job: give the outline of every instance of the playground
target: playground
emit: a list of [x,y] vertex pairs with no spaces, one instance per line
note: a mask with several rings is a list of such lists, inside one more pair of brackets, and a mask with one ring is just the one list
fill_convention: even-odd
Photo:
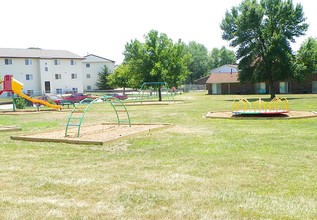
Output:
[[[12,75],[5,75],[2,81],[0,78],[0,85],[2,86],[2,90],[0,90],[0,95],[3,93],[8,93],[12,98],[12,104],[0,105],[0,114],[17,114],[22,114],[26,112],[32,112],[32,110],[23,110],[19,109],[19,113],[18,113],[14,97],[20,97],[32,103],[37,107],[37,111],[57,110],[61,111],[64,106],[67,105],[68,109],[72,106],[75,107],[74,103],[65,99],[59,98],[61,103],[55,104],[52,99],[49,103],[48,99],[34,98],[27,95],[23,93],[23,83],[19,82],[18,80],[14,79]],[[123,98],[118,97],[117,99],[119,99],[125,102],[125,105],[133,106],[144,105],[161,105],[178,104],[183,102],[179,100],[175,101],[174,97],[177,93],[175,88],[170,88],[166,82],[144,82],[141,86],[139,90],[135,93],[130,94],[129,101],[127,96]],[[108,99],[114,98],[114,94],[95,96],[97,98],[99,97],[105,99],[106,95]],[[41,106],[45,106],[47,108],[42,109]],[[87,98],[86,101],[91,100],[91,98]],[[8,113],[12,109],[12,113]]]
[[[139,219],[237,219],[275,218],[294,219],[315,219],[317,203],[315,198],[317,173],[316,132],[317,127],[316,118],[296,118],[284,120],[270,120],[276,117],[256,117],[233,116],[233,100],[240,99],[240,96],[208,96],[202,93],[184,93],[180,98],[185,101],[179,105],[143,106],[126,106],[131,119],[129,123],[120,122],[128,118],[116,116],[114,105],[119,114],[126,115],[119,103],[107,101],[96,102],[91,105],[82,103],[74,114],[81,117],[86,110],[78,137],[78,126],[70,126],[69,131],[65,137],[66,125],[73,109],[65,111],[42,111],[33,113],[29,112],[14,115],[8,114],[0,115],[2,126],[19,126],[22,130],[0,132],[1,144],[0,165],[2,180],[2,189],[0,193],[0,216],[4,219],[12,218],[31,219],[84,218]],[[290,94],[285,96],[289,102],[287,115],[316,111],[317,94],[296,95]],[[225,112],[230,112],[230,118],[249,118],[251,120],[205,119],[206,112]],[[254,103],[259,99],[268,102],[266,95],[244,97],[249,101],[254,111]],[[239,109],[244,111],[244,106],[241,102]]]

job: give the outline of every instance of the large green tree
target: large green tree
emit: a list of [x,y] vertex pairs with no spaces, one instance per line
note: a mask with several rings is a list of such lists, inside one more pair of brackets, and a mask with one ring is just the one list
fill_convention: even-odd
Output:
[[208,57],[208,65],[210,69],[213,69],[226,64],[234,64],[236,61],[236,59],[234,51],[230,50],[223,46],[224,47],[218,48],[213,48]]
[[127,63],[123,63],[116,68],[112,74],[108,75],[107,79],[109,85],[115,88],[116,87],[122,87],[123,89],[123,94],[125,94],[125,89],[128,87],[133,88],[137,88],[138,86],[138,84],[136,84],[135,79],[132,77],[130,65]]
[[[164,33],[159,33],[155,30],[151,30],[145,37],[145,42],[143,43],[136,39],[126,44],[124,54],[125,57],[124,62],[129,64],[130,68],[131,77],[141,85],[144,82],[166,82],[171,86],[176,87],[184,82],[188,76],[189,72],[187,67],[191,58],[190,53],[186,49],[186,45],[180,40],[175,43]],[[160,101],[162,100],[160,87],[158,88]]]
[[192,84],[195,80],[200,78],[204,76],[208,73],[208,50],[204,45],[191,41],[188,45],[188,50],[192,57],[192,61],[190,63],[188,68],[190,73],[186,81],[187,83],[191,83]]
[[299,4],[293,5],[292,0],[262,0],[259,2],[256,0],[245,0],[239,5],[226,12],[225,17],[221,22],[220,26],[223,31],[223,39],[230,41],[230,45],[237,48],[236,55],[238,60],[240,60],[238,68],[239,70],[239,78],[241,82],[251,81],[252,82],[259,82],[264,81],[269,84],[271,98],[275,97],[274,81],[283,80],[291,76],[295,69],[293,64],[294,58],[290,43],[295,41],[295,37],[298,37],[304,34],[308,28],[303,12],[303,7]]
[[297,52],[296,59],[296,66],[295,79],[300,83],[306,79],[306,77],[317,70],[317,40],[314,38],[310,37],[302,44]]

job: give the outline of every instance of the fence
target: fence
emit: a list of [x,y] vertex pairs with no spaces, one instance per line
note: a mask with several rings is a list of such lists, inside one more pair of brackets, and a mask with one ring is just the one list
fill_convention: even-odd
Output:
[[198,91],[202,91],[203,93],[206,89],[206,85],[191,84],[187,84],[185,85],[181,86],[183,87],[178,88],[178,90],[183,90],[183,92]]

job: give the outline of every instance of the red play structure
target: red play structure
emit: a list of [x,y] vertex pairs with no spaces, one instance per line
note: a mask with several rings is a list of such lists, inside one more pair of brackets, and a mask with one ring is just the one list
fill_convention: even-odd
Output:
[[26,95],[22,92],[23,84],[20,82],[14,79],[12,75],[5,75],[3,81],[0,80],[0,84],[3,83],[3,90],[0,91],[0,95],[4,92],[9,92],[13,94],[15,94],[23,98],[32,102],[33,103],[38,103],[47,106],[51,108],[55,108],[56,109],[61,110],[61,106],[59,105],[55,105],[45,101],[37,99],[32,98]]

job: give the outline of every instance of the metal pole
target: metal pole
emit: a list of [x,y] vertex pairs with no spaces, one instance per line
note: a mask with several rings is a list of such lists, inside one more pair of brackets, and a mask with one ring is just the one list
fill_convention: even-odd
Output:
[[13,112],[17,111],[16,110],[16,107],[14,97],[14,93],[12,91],[12,98],[13,108]]

